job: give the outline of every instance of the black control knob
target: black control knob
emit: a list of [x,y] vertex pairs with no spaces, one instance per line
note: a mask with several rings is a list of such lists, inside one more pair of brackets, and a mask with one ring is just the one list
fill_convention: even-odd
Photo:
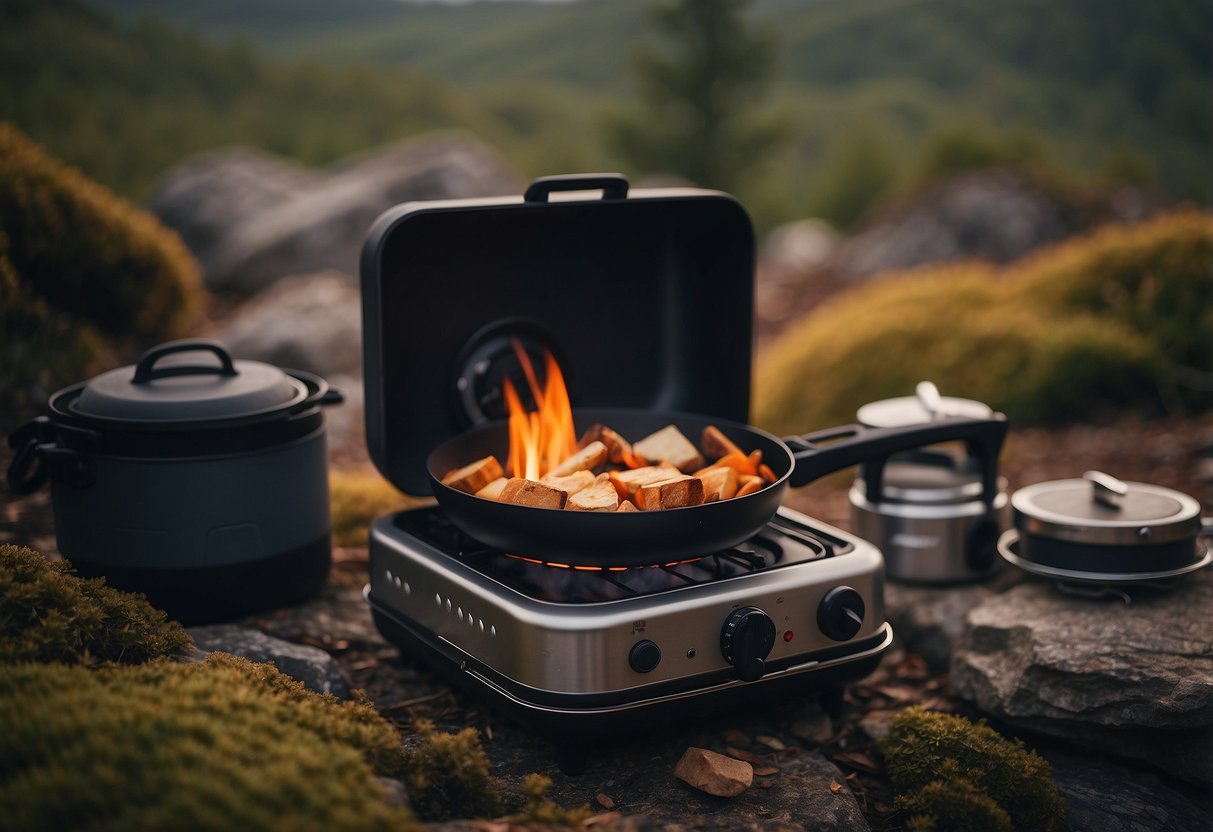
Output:
[[744,607],[731,612],[721,632],[721,650],[725,659],[736,668],[738,676],[743,681],[756,681],[765,673],[765,660],[775,643],[776,627],[768,615],[754,607]]
[[836,641],[846,641],[854,637],[861,628],[866,608],[861,595],[851,587],[839,586],[828,591],[821,601],[818,609],[817,622],[820,630],[828,637]]
[[639,673],[649,673],[657,667],[661,659],[661,651],[657,644],[650,640],[645,639],[635,643],[629,653],[629,663],[632,669]]

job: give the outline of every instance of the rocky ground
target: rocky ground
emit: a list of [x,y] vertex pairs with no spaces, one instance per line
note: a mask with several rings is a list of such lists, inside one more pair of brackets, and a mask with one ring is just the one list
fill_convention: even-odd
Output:
[[[560,772],[550,746],[465,694],[454,691],[427,666],[400,652],[377,632],[360,594],[367,579],[365,549],[337,549],[332,579],[320,597],[298,609],[266,612],[240,623],[246,630],[195,631],[201,647],[245,652],[271,659],[321,690],[365,689],[386,717],[405,729],[422,717],[452,731],[471,724],[480,730],[495,776],[507,791],[533,770],[553,777],[552,797],[563,806],[587,804],[600,816],[639,829],[898,829],[903,825],[874,742],[893,713],[915,703],[989,720],[1004,734],[1021,737],[1050,761],[1070,808],[1071,830],[1209,829],[1213,738],[1213,573],[1207,572],[1172,591],[1135,597],[1132,603],[1062,597],[1047,584],[1009,572],[979,584],[949,588],[886,585],[886,613],[900,639],[872,676],[847,686],[749,713],[729,713],[590,748],[586,772],[573,778]],[[1213,507],[1207,419],[1124,420],[1098,427],[1015,430],[1002,464],[1012,487],[1101,467],[1123,477],[1177,487]],[[712,797],[674,778],[674,767],[688,747],[701,747],[747,761],[755,771],[754,783],[736,798]],[[21,542],[53,551],[53,528],[45,496],[6,503],[0,542]],[[843,528],[849,525],[845,478],[834,478],[792,494],[790,505]],[[253,643],[262,632],[290,643],[265,649]],[[490,823],[453,821],[447,828],[499,829]]]

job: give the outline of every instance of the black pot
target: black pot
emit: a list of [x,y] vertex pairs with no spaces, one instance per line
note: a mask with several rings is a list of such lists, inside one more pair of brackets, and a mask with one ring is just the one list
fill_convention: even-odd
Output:
[[1213,563],[1213,548],[1200,539],[1213,533],[1209,519],[1201,520],[1199,503],[1192,497],[1169,488],[1136,482],[1123,482],[1101,472],[1089,471],[1080,479],[1058,480],[1035,484],[1016,491],[1011,498],[1015,528],[1000,537],[999,550],[1004,559],[1028,572],[1067,583],[1116,584],[1156,584],[1160,585]]
[[[146,352],[136,365],[119,368],[51,395],[48,414],[25,425],[8,438],[15,452],[7,477],[12,488],[26,494],[50,480],[58,548],[82,576],[104,576],[114,587],[145,593],[153,604],[184,624],[206,623],[302,601],[322,587],[331,563],[329,502],[323,406],[343,400],[318,376],[257,362],[233,360],[221,345],[203,339],[164,344]],[[212,360],[191,364],[185,354],[209,353]]]

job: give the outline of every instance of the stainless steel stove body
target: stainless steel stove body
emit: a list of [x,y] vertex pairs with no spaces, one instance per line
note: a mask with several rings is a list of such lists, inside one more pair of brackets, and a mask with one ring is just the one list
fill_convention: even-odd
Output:
[[[874,545],[783,508],[764,532],[730,550],[683,563],[621,569],[581,569],[544,564],[485,549],[452,527],[437,508],[423,508],[382,518],[373,525],[370,547],[370,583],[366,592],[380,630],[408,652],[421,653],[461,686],[495,701],[562,745],[688,714],[740,699],[751,703],[768,688],[776,693],[861,677],[873,669],[893,637],[882,610],[883,559]],[[773,628],[773,644],[763,650]]]

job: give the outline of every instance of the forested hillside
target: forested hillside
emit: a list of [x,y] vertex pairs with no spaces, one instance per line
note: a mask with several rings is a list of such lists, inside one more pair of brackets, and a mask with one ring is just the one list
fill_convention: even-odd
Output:
[[[434,127],[464,126],[501,149],[525,175],[618,167],[636,177],[607,140],[603,126],[609,114],[635,108],[634,49],[652,35],[649,0],[587,0],[564,4],[499,2],[458,5],[402,3],[395,0],[216,0],[95,0],[99,13],[79,0],[0,0],[6,24],[0,32],[0,114],[119,192],[139,198],[165,169],[196,150],[242,140],[313,164]],[[847,222],[875,199],[898,191],[958,153],[1023,158],[1071,181],[1131,181],[1154,186],[1169,198],[1213,201],[1213,96],[1207,95],[1213,72],[1213,4],[1173,0],[1068,0],[1006,0],[757,0],[750,22],[775,34],[781,55],[776,81],[757,115],[780,118],[786,140],[738,191],[765,221],[817,212]]]

